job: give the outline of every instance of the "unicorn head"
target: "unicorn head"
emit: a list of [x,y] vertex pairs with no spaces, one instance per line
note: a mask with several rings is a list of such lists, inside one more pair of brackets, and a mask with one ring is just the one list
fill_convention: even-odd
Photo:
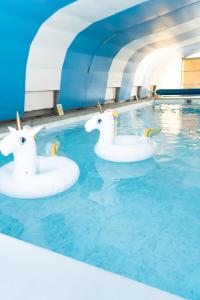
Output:
[[111,109],[104,111],[100,104],[98,104],[99,111],[100,112],[96,114],[85,123],[85,129],[88,133],[89,132],[95,129],[100,130],[100,134],[99,143],[113,143],[114,137],[115,139],[116,129],[116,122],[117,112]]
[[0,152],[5,156],[9,155],[9,154],[13,153],[14,157],[14,167],[13,171],[14,175],[19,176],[26,176],[35,174],[36,170],[36,145],[34,137],[41,130],[42,126],[34,127],[23,127],[17,112],[16,125],[16,129],[12,127],[8,127],[10,132],[7,137],[3,138],[0,143]]

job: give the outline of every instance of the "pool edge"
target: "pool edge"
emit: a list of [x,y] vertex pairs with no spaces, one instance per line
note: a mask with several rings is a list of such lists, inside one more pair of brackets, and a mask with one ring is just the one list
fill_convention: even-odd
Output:
[[0,261],[1,267],[0,284],[0,288],[2,299],[7,300],[36,300],[56,300],[54,299],[64,300],[68,299],[73,300],[81,300],[85,299],[90,300],[108,300],[112,299],[119,300],[130,300],[134,299],[141,300],[179,300],[183,298],[144,284],[90,265],[51,251],[5,235],[0,233]]
[[[26,125],[35,126],[42,125],[44,130],[63,126],[79,122],[86,120],[97,112],[98,111],[93,108],[91,108],[91,109],[79,111],[72,113],[68,116],[67,112],[64,116],[53,116],[41,118],[40,119],[28,120],[23,123]],[[113,107],[111,106],[105,107],[106,109],[108,108],[115,109],[120,112],[124,112],[129,110],[131,106],[131,109],[139,109],[144,107],[153,105],[154,103],[154,99],[151,100],[147,100],[139,102],[129,102],[124,105],[120,104]],[[1,139],[6,136],[8,132],[7,125],[5,125],[0,128],[0,139]],[[14,124],[8,124],[11,126]],[[47,121],[45,122],[48,118],[48,123]]]

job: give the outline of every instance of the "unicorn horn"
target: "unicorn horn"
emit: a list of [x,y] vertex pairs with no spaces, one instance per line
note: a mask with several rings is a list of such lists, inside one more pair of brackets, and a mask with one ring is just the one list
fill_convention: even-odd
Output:
[[16,129],[18,130],[22,130],[23,128],[22,123],[20,119],[19,113],[17,110],[16,117]]
[[102,115],[103,112],[104,114],[104,110],[102,106],[99,102],[98,100],[98,102],[97,107]]

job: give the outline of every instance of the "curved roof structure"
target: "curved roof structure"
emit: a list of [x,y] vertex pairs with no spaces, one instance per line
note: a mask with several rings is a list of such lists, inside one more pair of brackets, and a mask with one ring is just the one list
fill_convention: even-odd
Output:
[[[22,0],[2,0],[0,5],[1,23],[1,45],[0,49],[1,59],[1,87],[0,120],[14,119],[17,109],[22,116],[24,112],[25,91],[49,91],[60,90],[59,100],[65,109],[94,105],[99,100],[104,101],[107,87],[120,87],[119,99],[123,101],[130,98],[133,84],[137,76],[137,82],[145,88],[152,83],[152,75],[155,83],[163,66],[163,55],[156,56],[159,48],[165,57],[176,51],[181,56],[188,55],[199,50],[200,1],[194,0],[81,0],[74,1],[70,0],[50,1],[32,0],[28,1]],[[147,56],[151,60],[151,64],[147,63]]]

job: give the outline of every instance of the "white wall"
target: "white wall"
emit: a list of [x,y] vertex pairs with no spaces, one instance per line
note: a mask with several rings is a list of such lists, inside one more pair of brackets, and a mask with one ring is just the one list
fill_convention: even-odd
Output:
[[36,110],[43,109],[53,108],[54,104],[54,98],[53,91],[37,91],[33,92],[31,91],[27,91],[25,95],[25,104],[24,111],[27,112]]
[[157,89],[169,88],[176,89],[181,88],[181,78],[182,62],[182,58],[179,57],[179,58],[174,61],[172,61],[169,65],[165,66],[161,72],[160,71],[159,77],[157,80]]
[[115,100],[116,98],[116,88],[114,87],[110,87],[106,89],[105,100]]

